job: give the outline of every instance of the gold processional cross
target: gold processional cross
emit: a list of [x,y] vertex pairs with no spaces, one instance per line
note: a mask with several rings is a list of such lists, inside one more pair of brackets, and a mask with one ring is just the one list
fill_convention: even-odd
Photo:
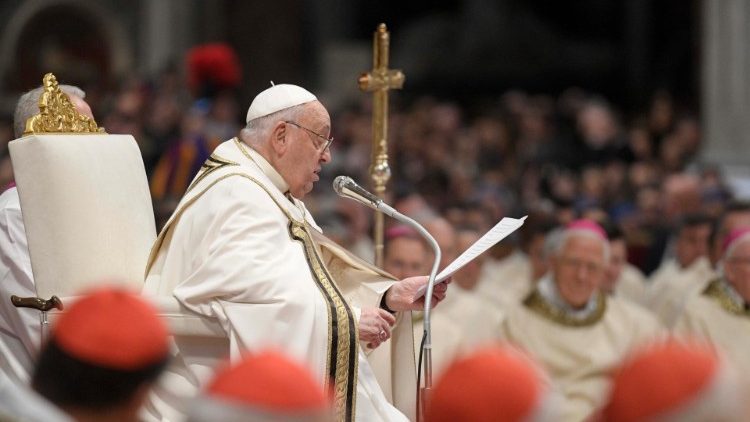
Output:
[[[358,80],[360,90],[373,93],[372,148],[371,163],[369,171],[374,187],[375,194],[380,198],[384,197],[387,183],[391,175],[388,159],[387,149],[388,117],[388,90],[402,88],[405,78],[404,73],[400,70],[389,69],[389,34],[385,24],[381,23],[373,35],[373,69],[369,72],[363,73]],[[375,217],[374,235],[375,249],[375,264],[379,267],[383,267],[384,227],[384,217],[382,213],[376,212]]]

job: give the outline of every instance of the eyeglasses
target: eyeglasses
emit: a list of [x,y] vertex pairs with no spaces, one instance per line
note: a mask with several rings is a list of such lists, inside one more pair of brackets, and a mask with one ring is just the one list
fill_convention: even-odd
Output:
[[750,257],[734,257],[726,259],[729,262],[734,263],[736,264],[746,266],[744,267],[750,266]]
[[284,121],[285,123],[290,124],[306,131],[309,133],[314,135],[324,141],[322,148],[318,145],[315,145],[321,153],[327,151],[330,147],[330,146],[334,139],[333,137],[326,137],[299,124],[291,121]]
[[569,268],[579,270],[577,269],[583,268],[590,273],[597,273],[604,270],[604,267],[593,262],[588,262],[583,260],[572,258],[561,257],[560,259],[563,265]]

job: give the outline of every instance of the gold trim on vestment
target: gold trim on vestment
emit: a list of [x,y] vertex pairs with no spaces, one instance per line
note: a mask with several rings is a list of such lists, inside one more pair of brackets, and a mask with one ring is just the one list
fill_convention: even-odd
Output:
[[215,153],[212,153],[204,163],[201,167],[197,175],[193,181],[186,190],[186,194],[188,192],[196,185],[206,177],[215,171],[223,168],[229,166],[236,166],[240,164],[223,158],[219,156]]
[[[306,258],[320,290],[329,305],[329,358],[326,373],[332,378],[334,403],[338,421],[351,421],[355,420],[356,400],[356,388],[358,369],[358,337],[357,326],[350,309],[326,267],[313,242],[308,226],[291,220],[289,228],[292,237],[303,244]],[[333,356],[330,349],[335,349],[335,362]],[[335,339],[331,330],[335,329]],[[335,311],[335,325],[333,319]]]
[[27,119],[25,125],[24,135],[48,133],[61,133],[94,134],[105,133],[103,128],[99,128],[93,118],[81,114],[76,110],[68,95],[61,91],[55,76],[51,73],[47,73],[43,78],[43,85],[44,89],[39,99],[39,113]]
[[716,302],[725,310],[733,314],[740,316],[750,317],[750,310],[746,309],[742,304],[738,304],[730,295],[726,290],[726,287],[722,285],[724,283],[719,279],[715,279],[703,290],[703,295]]
[[549,320],[565,326],[574,327],[583,327],[593,325],[601,320],[606,310],[606,299],[604,294],[598,294],[596,307],[591,314],[584,318],[575,318],[571,316],[563,310],[551,304],[535,289],[526,298],[523,303],[528,309],[541,316]]

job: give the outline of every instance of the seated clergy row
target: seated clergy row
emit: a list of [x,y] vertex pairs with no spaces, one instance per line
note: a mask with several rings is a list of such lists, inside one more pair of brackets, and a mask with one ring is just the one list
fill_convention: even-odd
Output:
[[[43,347],[30,387],[15,385],[5,377],[0,377],[0,420],[20,420],[35,422],[137,421],[139,410],[160,373],[170,360],[167,328],[149,303],[138,296],[119,287],[101,287],[83,295],[54,325],[50,341]],[[743,387],[739,377],[724,360],[705,345],[668,341],[638,348],[613,369],[613,384],[603,404],[590,419],[594,421],[631,422],[646,420],[743,421],[748,416]],[[504,422],[573,420],[565,417],[566,399],[551,387],[542,369],[525,354],[512,346],[486,345],[459,357],[449,364],[437,381],[425,409],[425,422],[468,420],[479,422]],[[308,368],[279,352],[267,350],[248,354],[234,364],[224,363],[202,393],[184,409],[189,422],[279,421],[332,422],[337,420],[331,395],[325,392]]]
[[[502,306],[477,294],[476,282],[487,282],[462,272],[456,274],[450,296],[433,313],[434,366],[440,374],[452,359],[485,340],[494,339],[506,340],[529,353],[549,375],[551,384],[563,397],[563,420],[581,420],[592,415],[601,406],[610,386],[610,373],[629,351],[643,344],[666,339],[670,333],[651,310],[640,306],[648,293],[647,289],[633,290],[645,296],[632,298],[616,287],[624,278],[624,258],[620,256],[620,268],[612,270],[623,250],[621,233],[611,232],[608,237],[597,224],[590,221],[577,221],[561,231],[547,236],[546,250],[550,271],[536,283],[529,283],[532,289],[514,303],[508,300]],[[734,293],[734,302],[723,299],[715,300],[716,290],[708,287],[717,284],[723,286],[721,291],[743,291],[738,278],[737,271],[743,269],[744,249],[726,247],[721,263],[727,281],[711,283],[715,272],[703,270],[704,281],[678,297],[688,303],[680,308],[681,321],[676,332],[679,337],[703,339],[729,358],[733,369],[747,379],[743,354],[750,353],[749,336],[736,335],[745,331],[748,313],[740,311],[744,298]],[[429,254],[423,242],[405,227],[393,227],[386,237],[386,269],[407,276],[409,272],[422,273]],[[701,243],[692,235],[678,242],[678,256],[688,264],[698,262],[695,268],[704,268],[706,245],[690,258],[692,245]],[[698,236],[706,242],[705,219],[690,217],[679,231],[702,229]],[[691,278],[668,280],[672,289],[691,286]],[[727,238],[727,244],[745,239],[735,233]],[[684,327],[691,318],[697,327]],[[403,256],[409,256],[412,262],[404,262]],[[700,303],[714,310],[700,308]],[[726,308],[728,303],[735,303],[734,307]],[[466,245],[455,248],[463,251]]]

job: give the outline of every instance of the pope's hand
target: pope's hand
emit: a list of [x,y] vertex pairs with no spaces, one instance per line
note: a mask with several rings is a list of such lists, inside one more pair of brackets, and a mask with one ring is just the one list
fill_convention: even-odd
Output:
[[[425,295],[415,300],[417,291],[422,287],[426,285],[428,281],[429,276],[418,276],[404,279],[392,285],[386,293],[385,305],[392,311],[397,311],[424,310]],[[446,297],[447,287],[451,280],[450,279],[434,286],[433,291],[433,295],[431,303],[432,307],[436,305]]]
[[396,320],[394,316],[388,312],[379,308],[372,307],[368,308],[362,308],[359,321],[359,340],[365,342],[369,348],[373,349],[377,347],[391,336],[391,327],[395,324]]

